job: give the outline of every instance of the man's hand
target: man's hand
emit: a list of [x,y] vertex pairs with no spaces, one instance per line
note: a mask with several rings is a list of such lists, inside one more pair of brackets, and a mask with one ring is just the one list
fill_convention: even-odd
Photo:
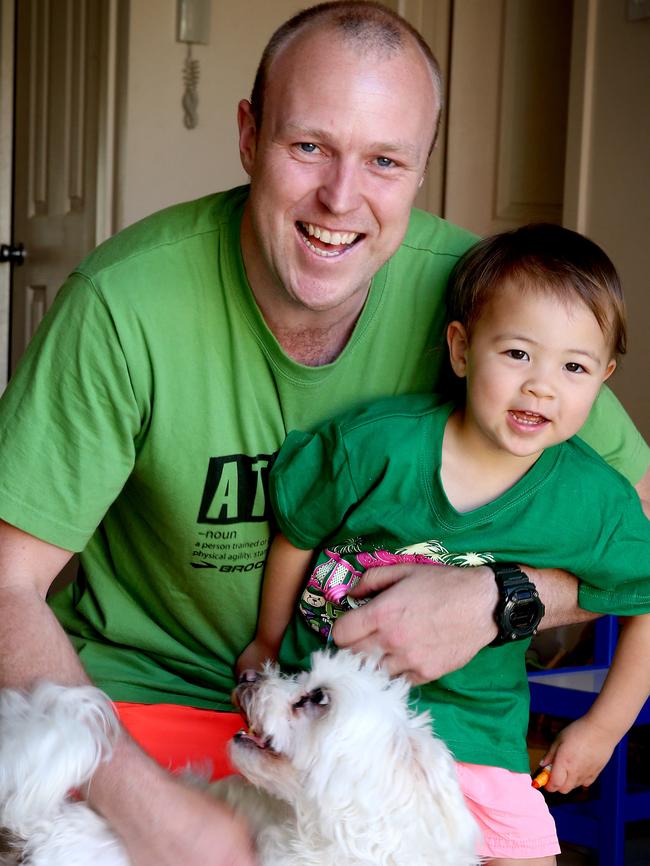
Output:
[[493,615],[498,598],[493,572],[485,566],[467,568],[408,564],[375,568],[367,571],[350,595],[358,598],[380,593],[366,604],[338,619],[333,630],[333,638],[337,646],[358,652],[382,654],[382,664],[391,675],[404,674],[415,684],[431,681],[466,664],[481,649],[493,640],[497,631]]
[[255,866],[256,860],[247,824],[226,806],[202,790],[183,783],[158,766],[140,751],[127,736],[120,741],[110,764],[99,767],[89,787],[88,802],[106,818],[124,842],[133,866],[250,866]]

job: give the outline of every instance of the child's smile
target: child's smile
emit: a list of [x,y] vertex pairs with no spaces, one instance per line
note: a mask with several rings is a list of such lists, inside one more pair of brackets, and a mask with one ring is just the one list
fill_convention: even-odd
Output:
[[554,445],[576,434],[586,419],[600,386],[613,370],[612,350],[593,313],[581,300],[565,301],[545,288],[507,282],[497,288],[467,341],[465,328],[450,326],[453,356],[455,339],[457,350],[455,364],[457,374],[467,378],[467,402],[461,433],[471,447],[496,457],[498,453],[524,458],[532,464],[544,448]]

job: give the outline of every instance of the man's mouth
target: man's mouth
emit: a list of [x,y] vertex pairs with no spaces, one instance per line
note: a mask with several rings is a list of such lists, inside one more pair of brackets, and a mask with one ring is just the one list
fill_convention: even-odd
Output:
[[521,410],[509,410],[510,416],[520,425],[532,428],[538,427],[549,422],[548,418],[538,413]]
[[331,230],[312,223],[299,222],[296,224],[306,246],[316,254],[323,257],[335,257],[342,254],[365,236],[359,232]]

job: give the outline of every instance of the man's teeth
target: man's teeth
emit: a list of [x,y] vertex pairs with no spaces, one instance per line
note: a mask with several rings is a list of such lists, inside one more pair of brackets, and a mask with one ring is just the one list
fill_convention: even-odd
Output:
[[340,232],[336,231],[332,232],[330,230],[308,223],[302,223],[308,234],[322,241],[323,243],[335,245],[349,245],[358,237],[358,233],[354,232]]

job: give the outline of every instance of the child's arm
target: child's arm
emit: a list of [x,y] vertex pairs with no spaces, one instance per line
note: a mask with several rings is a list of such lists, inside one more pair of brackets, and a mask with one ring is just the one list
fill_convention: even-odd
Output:
[[591,785],[610,758],[615,747],[633,724],[650,693],[650,613],[628,619],[623,628],[609,672],[599,696],[586,714],[562,730],[540,762],[543,766],[552,763],[553,767],[547,790],[567,793],[575,787]]
[[313,550],[302,550],[294,546],[279,532],[272,541],[264,570],[262,593],[256,636],[239,657],[235,667],[237,674],[248,668],[259,669],[266,659],[276,660],[280,644],[285,630],[291,618],[300,590],[304,583],[307,568],[313,554]]

